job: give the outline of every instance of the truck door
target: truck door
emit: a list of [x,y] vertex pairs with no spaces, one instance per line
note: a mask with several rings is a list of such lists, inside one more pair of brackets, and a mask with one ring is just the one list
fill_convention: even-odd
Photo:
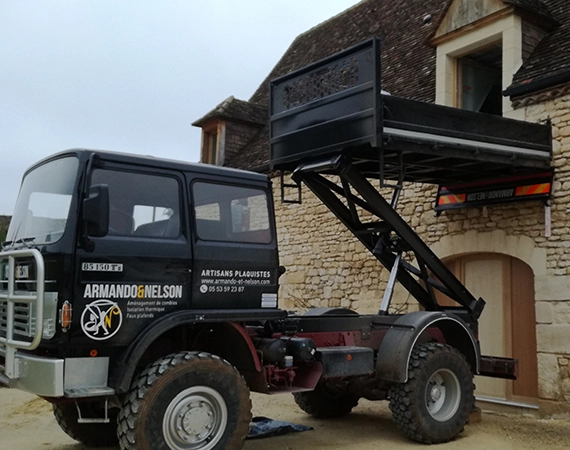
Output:
[[105,162],[104,168],[97,168],[92,171],[90,186],[103,185],[108,187],[109,197],[109,232],[105,237],[93,238],[78,249],[75,265],[75,288],[73,310],[73,336],[89,345],[106,340],[105,345],[125,345],[131,343],[142,329],[149,323],[175,310],[188,308],[191,282],[191,252],[187,232],[187,211],[183,208],[187,202],[182,174],[168,170],[136,168],[118,163]]
[[196,309],[252,309],[277,307],[278,256],[271,196],[267,183],[252,184],[236,183],[226,180],[204,180],[196,179],[191,182],[191,190],[193,198],[192,223],[195,228],[194,239],[194,281],[192,300],[192,306]]

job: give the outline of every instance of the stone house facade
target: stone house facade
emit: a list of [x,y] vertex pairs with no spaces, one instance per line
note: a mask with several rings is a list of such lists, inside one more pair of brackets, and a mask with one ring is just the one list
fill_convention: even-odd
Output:
[[[490,408],[496,405],[549,414],[570,410],[570,137],[570,2],[564,0],[407,0],[400,2],[366,0],[299,36],[248,101],[230,98],[193,124],[203,128],[202,161],[269,173],[269,144],[267,123],[268,81],[369,38],[379,35],[382,47],[382,87],[392,95],[495,114],[531,122],[548,122],[552,125],[554,181],[549,209],[542,202],[524,202],[445,211],[438,215],[434,211],[437,185],[407,185],[397,210],[476,296],[485,298],[488,304],[480,322],[482,353],[520,358],[521,377],[516,382],[487,379],[476,379],[478,399]],[[288,270],[281,279],[280,306],[292,309],[326,306],[350,308],[362,313],[377,312],[389,274],[320,202],[305,190],[302,204],[279,204],[280,193],[279,178],[274,179],[281,264]],[[403,289],[397,290],[391,307],[395,311],[412,311],[419,308]],[[214,148],[211,137],[212,129],[217,132]]]

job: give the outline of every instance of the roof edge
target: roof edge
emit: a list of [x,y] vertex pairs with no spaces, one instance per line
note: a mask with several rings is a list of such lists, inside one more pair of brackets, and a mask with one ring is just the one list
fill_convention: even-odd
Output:
[[205,124],[215,119],[227,119],[240,122],[261,125],[265,124],[259,120],[255,120],[243,116],[239,117],[234,117],[230,112],[233,104],[240,104],[247,105],[251,108],[257,108],[264,111],[267,109],[265,106],[254,103],[250,101],[237,99],[233,96],[230,96],[219,104],[213,109],[199,119],[193,122],[191,126],[201,127]]
[[210,120],[223,114],[224,111],[228,104],[232,102],[235,98],[234,96],[230,96],[224,100],[211,110],[203,116],[191,124],[193,126],[199,127]]
[[516,85],[512,85],[503,91],[503,96],[512,98],[529,94],[565,83],[570,82],[570,69],[567,69],[546,77],[535,79],[526,80]]

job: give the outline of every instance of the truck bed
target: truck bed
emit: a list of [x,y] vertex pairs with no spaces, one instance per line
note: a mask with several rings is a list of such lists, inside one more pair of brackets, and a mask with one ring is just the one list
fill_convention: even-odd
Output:
[[273,81],[271,85],[271,169],[293,171],[301,161],[342,153],[346,153],[366,176],[396,179],[404,168],[404,181],[441,184],[541,173],[550,168],[552,153],[551,126],[544,124],[530,123],[392,96],[382,92],[380,72],[380,42],[375,38]]

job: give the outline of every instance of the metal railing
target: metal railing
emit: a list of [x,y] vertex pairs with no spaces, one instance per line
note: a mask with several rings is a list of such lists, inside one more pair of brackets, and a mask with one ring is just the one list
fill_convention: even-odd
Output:
[[[7,271],[3,280],[0,280],[0,302],[3,320],[5,316],[5,337],[0,335],[0,345],[4,345],[6,350],[5,373],[9,378],[18,378],[19,372],[15,356],[17,349],[33,350],[38,347],[43,335],[44,311],[45,269],[43,257],[37,249],[25,249],[8,251],[0,253],[0,260],[8,260]],[[29,284],[35,284],[35,291],[17,289],[17,285],[20,281],[16,275],[17,262],[22,263],[25,258],[27,264],[34,264],[35,268],[29,268],[27,273],[35,273],[35,278],[24,280]],[[28,334],[31,340],[16,339],[16,335]],[[28,333],[22,333],[25,329]],[[28,323],[25,323],[27,317]]]

